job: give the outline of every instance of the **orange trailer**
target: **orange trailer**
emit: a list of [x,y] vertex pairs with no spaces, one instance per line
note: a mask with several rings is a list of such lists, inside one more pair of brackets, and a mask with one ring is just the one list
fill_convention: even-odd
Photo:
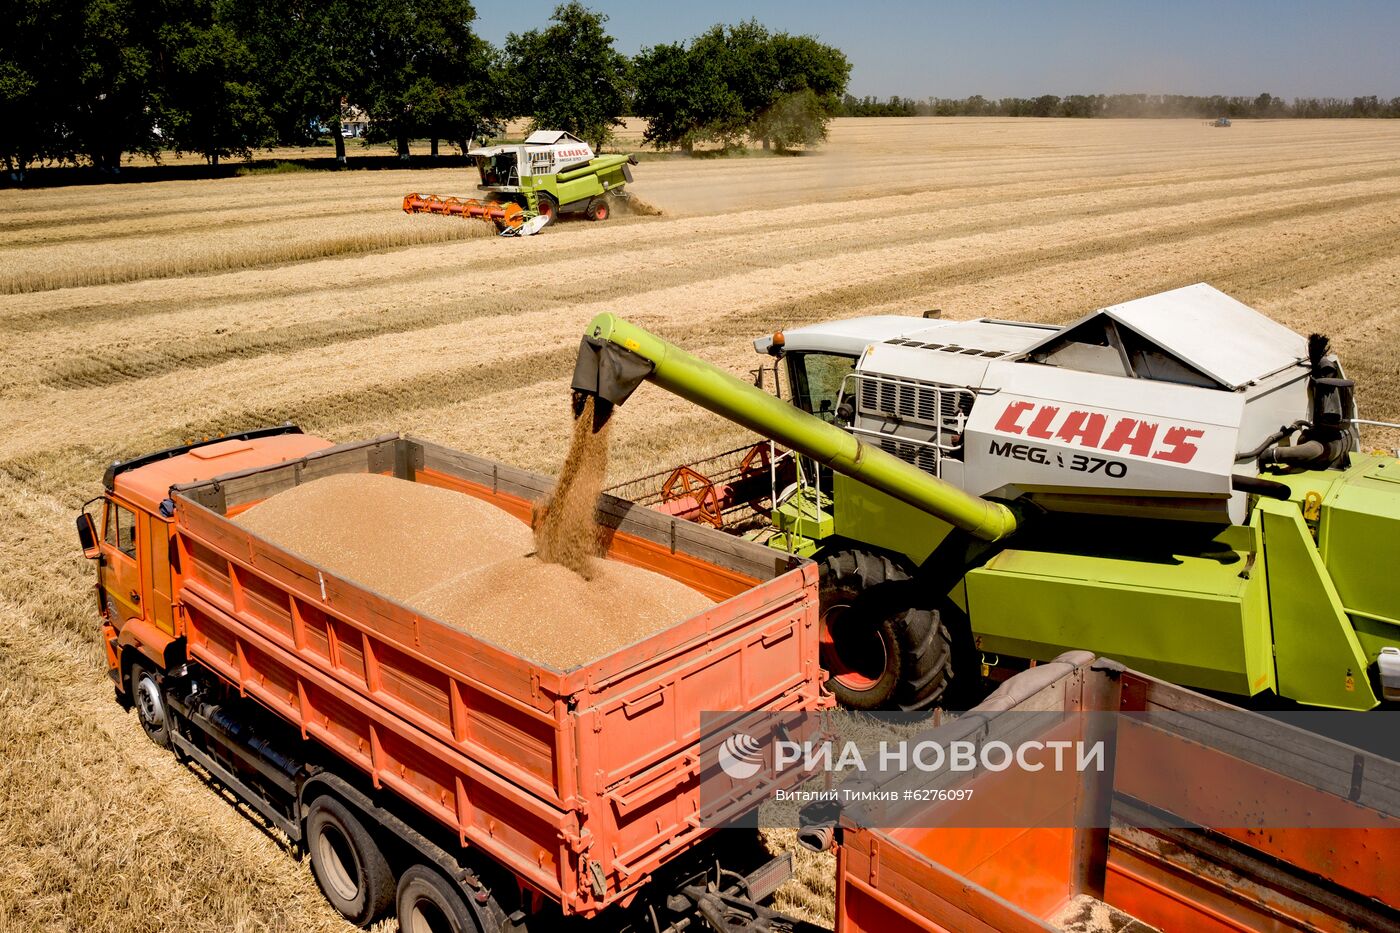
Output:
[[166,451],[109,467],[101,509],[85,510],[78,523],[86,554],[99,559],[98,589],[107,657],[119,697],[134,704],[148,733],[254,806],[268,822],[309,851],[321,889],[349,920],[367,925],[397,898],[401,923],[419,929],[548,929],[563,917],[640,911],[679,922],[716,891],[759,901],[791,872],[788,860],[743,866],[750,876],[718,870],[699,808],[701,709],[808,710],[829,707],[818,662],[815,565],[607,496],[599,507],[610,557],[677,579],[717,600],[710,610],[571,671],[531,662],[327,571],[247,531],[229,517],[280,491],[328,474],[381,473],[478,496],[526,522],[550,481],[534,474],[398,434],[337,446],[287,425]]
[[[803,834],[811,846],[838,845],[837,933],[1047,933],[1064,930],[1122,933],[1241,933],[1245,931],[1400,931],[1400,765],[1129,670],[1082,651],[1013,677],[969,719],[983,741],[998,738],[1000,711],[1113,711],[1169,714],[1189,726],[1178,733],[1147,717],[1116,717],[1109,767],[1100,775],[983,771],[960,786],[973,796],[925,815],[921,828],[871,829],[842,814],[835,825],[816,823]],[[1054,725],[1055,739],[1072,740],[1103,719],[1070,716]],[[1275,815],[1271,825],[1240,829],[1228,822],[1242,808]],[[1001,827],[1012,800],[1020,815],[1045,817],[1037,826]],[[1064,818],[1088,808],[1111,815],[1098,829]],[[1328,828],[1280,828],[1291,818]],[[911,786],[906,773],[883,787]],[[1244,726],[1220,728],[1225,719]]]

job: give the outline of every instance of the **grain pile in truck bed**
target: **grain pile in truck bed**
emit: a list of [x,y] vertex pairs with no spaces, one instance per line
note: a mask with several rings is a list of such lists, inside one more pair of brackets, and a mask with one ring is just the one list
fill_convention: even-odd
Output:
[[564,567],[534,559],[531,528],[500,509],[465,494],[373,474],[349,474],[318,479],[270,497],[233,519],[250,531],[330,571],[538,663],[564,670],[591,661],[712,606],[706,596],[667,577],[614,561],[598,561],[595,578],[587,581]]

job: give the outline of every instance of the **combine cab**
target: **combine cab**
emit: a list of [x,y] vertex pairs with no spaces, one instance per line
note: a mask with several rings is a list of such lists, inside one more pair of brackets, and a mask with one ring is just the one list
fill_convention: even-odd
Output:
[[411,193],[403,199],[403,210],[408,213],[422,212],[481,219],[495,223],[502,235],[529,236],[563,214],[582,214],[591,220],[605,220],[611,215],[614,203],[627,197],[625,185],[633,180],[629,165],[636,164],[634,157],[623,155],[596,156],[589,144],[566,132],[541,130],[531,134],[523,143],[472,149],[468,154],[475,158],[480,175],[479,189],[487,194],[478,200]]

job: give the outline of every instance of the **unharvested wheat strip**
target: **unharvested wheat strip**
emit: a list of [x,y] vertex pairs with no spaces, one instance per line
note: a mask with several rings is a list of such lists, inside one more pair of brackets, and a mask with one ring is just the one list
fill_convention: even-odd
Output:
[[[492,231],[488,225],[460,223],[369,233],[348,233],[342,237],[309,241],[293,240],[282,244],[257,247],[235,247],[222,252],[209,252],[183,257],[102,265],[89,262],[42,271],[15,273],[0,279],[0,294],[11,294],[134,281],[216,273],[307,261],[349,254],[361,254],[412,246],[488,236]],[[52,246],[44,249],[43,254],[51,260],[60,249]],[[91,244],[73,245],[72,250],[92,250]]]

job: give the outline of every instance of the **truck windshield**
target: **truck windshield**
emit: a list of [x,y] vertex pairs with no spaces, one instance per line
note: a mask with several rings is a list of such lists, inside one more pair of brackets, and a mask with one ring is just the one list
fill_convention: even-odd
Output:
[[789,355],[794,405],[827,421],[835,420],[837,398],[841,391],[844,378],[853,371],[856,360],[849,355],[811,352]]

